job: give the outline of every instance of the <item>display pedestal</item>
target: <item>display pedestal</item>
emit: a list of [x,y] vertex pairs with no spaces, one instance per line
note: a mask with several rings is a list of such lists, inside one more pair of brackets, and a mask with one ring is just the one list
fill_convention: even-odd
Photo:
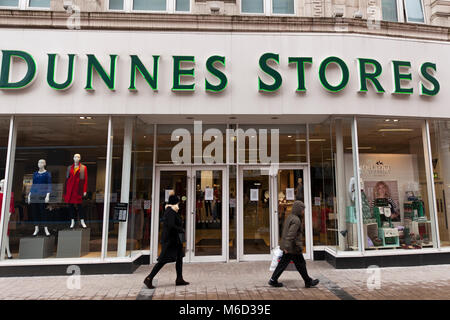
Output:
[[90,227],[85,229],[73,229],[63,230],[59,231],[58,235],[57,258],[80,257],[89,253],[90,233]]
[[52,256],[54,251],[55,245],[55,237],[53,236],[48,237],[44,236],[39,236],[35,237],[28,237],[20,239],[19,250],[19,259],[41,259],[46,258]]

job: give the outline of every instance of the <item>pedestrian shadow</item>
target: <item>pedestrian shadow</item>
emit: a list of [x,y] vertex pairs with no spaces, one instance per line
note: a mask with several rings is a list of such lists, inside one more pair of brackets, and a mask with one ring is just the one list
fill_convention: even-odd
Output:
[[153,284],[155,287],[155,289],[148,289],[146,285],[144,284],[141,290],[138,295],[137,294],[136,300],[152,300],[153,296],[158,284],[158,282],[157,280],[153,280]]

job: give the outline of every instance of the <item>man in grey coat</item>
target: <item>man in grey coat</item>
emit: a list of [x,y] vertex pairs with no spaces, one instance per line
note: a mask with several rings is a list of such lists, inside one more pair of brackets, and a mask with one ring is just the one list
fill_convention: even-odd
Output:
[[305,206],[302,201],[297,200],[293,203],[292,212],[287,218],[284,223],[280,245],[280,249],[283,250],[283,254],[268,284],[274,287],[283,287],[282,283],[278,282],[278,279],[292,260],[297,268],[305,283],[305,287],[309,288],[315,286],[319,283],[319,279],[313,279],[308,276],[306,265],[303,255],[302,234],[302,217],[304,214]]

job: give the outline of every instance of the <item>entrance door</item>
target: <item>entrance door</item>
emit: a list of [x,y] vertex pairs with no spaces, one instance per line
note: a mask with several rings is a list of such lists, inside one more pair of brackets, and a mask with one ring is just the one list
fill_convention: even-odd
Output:
[[227,186],[225,177],[226,171],[224,167],[158,167],[156,171],[156,190],[160,190],[155,196],[155,203],[159,204],[153,211],[154,219],[160,223],[153,224],[159,229],[153,231],[154,236],[152,247],[152,254],[154,263],[162,250],[160,241],[165,207],[169,196],[173,191],[180,199],[180,212],[186,232],[186,241],[184,245],[186,254],[184,260],[188,262],[199,261],[225,261],[228,247],[226,233],[228,221],[228,213],[226,204]]
[[301,167],[287,167],[281,166],[276,169],[268,167],[242,166],[239,172],[239,217],[238,222],[239,244],[238,251],[240,260],[267,260],[271,258],[271,250],[279,245],[284,221],[292,212],[292,206],[295,199],[301,199],[305,204],[305,213],[302,219],[303,227],[303,251],[305,258],[309,259],[311,246],[310,241],[310,223],[309,202],[304,186],[308,185],[306,171]]

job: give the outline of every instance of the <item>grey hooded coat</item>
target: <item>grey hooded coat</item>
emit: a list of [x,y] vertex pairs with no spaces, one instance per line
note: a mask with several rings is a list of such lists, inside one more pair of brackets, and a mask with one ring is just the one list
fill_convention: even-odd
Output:
[[292,212],[285,220],[282,233],[282,237],[280,243],[280,249],[284,251],[285,250],[290,254],[301,254],[303,251],[302,236],[303,232],[301,215],[305,207],[302,201],[296,201],[294,203],[292,208]]

